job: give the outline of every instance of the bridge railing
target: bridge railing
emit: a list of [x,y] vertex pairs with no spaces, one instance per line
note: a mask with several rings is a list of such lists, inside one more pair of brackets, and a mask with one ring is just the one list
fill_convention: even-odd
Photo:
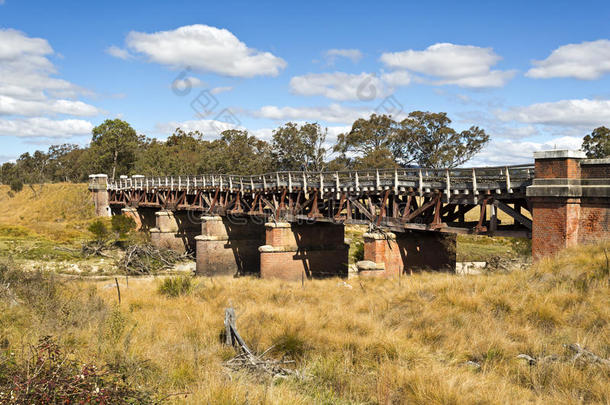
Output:
[[249,192],[286,188],[290,191],[300,190],[345,191],[366,191],[390,189],[401,190],[412,188],[426,193],[433,189],[440,189],[449,195],[451,191],[464,190],[478,191],[491,189],[509,191],[529,185],[534,177],[534,165],[529,165],[511,166],[445,169],[415,168],[383,169],[372,169],[352,171],[320,172],[286,171],[254,175],[208,174],[192,176],[122,176],[117,180],[108,180],[108,190],[131,190],[136,189],[149,191],[163,189],[192,192],[202,189],[216,189]]

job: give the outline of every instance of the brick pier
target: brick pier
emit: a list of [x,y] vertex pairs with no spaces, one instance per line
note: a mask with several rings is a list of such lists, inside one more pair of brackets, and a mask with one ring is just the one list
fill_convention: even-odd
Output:
[[263,223],[244,216],[223,217],[219,216],[201,216],[201,235],[196,237],[196,274],[209,276],[218,275],[235,275],[258,274],[260,266],[260,256],[258,248],[265,243],[265,228]]
[[343,224],[317,223],[295,223],[280,222],[266,224],[266,244],[260,247],[260,274],[262,278],[279,278],[287,280],[300,280],[304,278],[346,277],[348,272],[348,257],[349,245],[344,242],[344,228]]
[[610,159],[586,159],[584,152],[578,151],[558,150],[534,153],[536,175],[532,185],[527,188],[527,196],[532,208],[533,225],[532,230],[532,253],[534,260],[555,253],[564,248],[603,239],[608,239],[610,234]]
[[414,232],[396,234],[392,233],[364,233],[364,260],[357,263],[358,272],[360,276],[385,277],[395,277],[403,273],[409,274],[424,270],[449,271],[455,271],[456,257],[456,235],[436,232]]
[[155,213],[156,219],[156,227],[149,230],[152,244],[160,248],[171,249],[180,252],[195,252],[195,237],[201,233],[200,221],[196,219],[191,213],[183,211],[160,210]]

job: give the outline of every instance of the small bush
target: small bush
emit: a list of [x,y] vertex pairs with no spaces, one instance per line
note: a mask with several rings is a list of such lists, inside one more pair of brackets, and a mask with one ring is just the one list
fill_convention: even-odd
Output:
[[127,381],[126,376],[103,369],[91,364],[80,364],[76,361],[69,358],[52,338],[47,336],[40,339],[38,345],[32,348],[30,356],[21,362],[9,355],[12,361],[0,362],[0,403],[26,404],[59,403],[93,403],[97,404],[116,403],[136,403],[141,404],[154,403],[151,393],[135,387]]
[[131,217],[124,215],[116,215],[112,217],[111,222],[112,230],[117,233],[118,233],[119,237],[124,238],[132,231],[136,228],[136,224],[135,220]]
[[10,189],[15,192],[19,192],[22,191],[23,188],[23,184],[21,180],[15,179],[10,182]]
[[364,260],[364,242],[362,241],[356,241],[355,243],[354,241],[354,246],[352,256],[354,262],[356,262]]
[[89,232],[91,232],[96,240],[98,241],[102,241],[108,238],[109,234],[109,231],[105,223],[99,219],[97,219],[90,224],[88,228]]
[[185,276],[180,276],[176,277],[172,277],[164,279],[158,289],[158,292],[163,295],[170,297],[176,297],[180,296],[185,295],[191,292],[193,288],[192,278]]

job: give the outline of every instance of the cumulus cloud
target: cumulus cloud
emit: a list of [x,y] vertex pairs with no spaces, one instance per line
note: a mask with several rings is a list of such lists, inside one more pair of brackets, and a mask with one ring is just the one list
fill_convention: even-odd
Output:
[[107,48],[106,48],[105,52],[110,55],[117,58],[121,59],[126,60],[132,57],[132,55],[126,50],[113,45]]
[[80,116],[94,116],[99,114],[100,112],[97,108],[84,102],[64,99],[39,101],[37,100],[22,100],[8,96],[0,95],[0,115],[13,115],[34,116],[44,114],[62,114]]
[[11,29],[0,29],[0,94],[21,99],[38,100],[45,100],[48,96],[55,97],[72,98],[84,93],[84,89],[65,80],[54,77],[57,71],[54,65],[47,57],[55,53],[46,40],[41,38],[31,38],[19,31]]
[[206,83],[199,79],[195,77],[189,76],[190,77],[185,77],[181,79],[175,79],[171,86],[175,91],[181,92],[185,91],[188,92],[191,88],[202,87],[206,86]]
[[389,86],[393,87],[406,86],[410,84],[413,80],[413,76],[409,72],[405,71],[392,71],[394,72],[389,72],[381,74],[381,80],[388,84]]
[[597,79],[610,72],[610,40],[605,39],[601,39],[596,41],[584,42],[577,44],[569,44],[561,46],[553,51],[546,59],[532,62],[535,67],[531,68],[525,75],[532,78],[541,78],[543,79],[561,77],[570,77],[583,80],[592,80]]
[[78,119],[69,119],[55,120],[48,117],[57,115],[76,116],[94,116],[100,113],[99,108],[73,98],[89,93],[71,82],[55,77],[57,69],[48,57],[56,55],[48,41],[42,38],[32,38],[21,32],[13,29],[0,29],[0,115],[11,117],[0,119],[0,136],[37,137],[67,137],[89,133],[93,127],[90,122]]
[[35,117],[37,118],[17,119],[12,120],[4,119],[0,119],[0,136],[33,137],[62,138],[66,138],[74,136],[90,134],[93,126],[90,122],[83,120],[76,119],[54,120],[43,117]]
[[388,67],[398,70],[406,70],[438,78],[434,84],[451,84],[463,87],[473,88],[502,87],[517,73],[513,70],[492,70],[491,67],[498,63],[502,58],[490,48],[485,48],[469,45],[457,45],[449,43],[437,43],[421,51],[415,50],[408,50],[390,53],[383,53],[380,60]]
[[331,49],[326,51],[324,55],[326,60],[329,65],[334,65],[337,58],[346,58],[350,60],[354,63],[356,63],[362,59],[363,55],[361,51],[357,49]]
[[312,73],[301,76],[295,76],[290,81],[290,87],[292,92],[296,94],[308,96],[320,95],[338,101],[354,100],[369,101],[378,98],[384,97],[388,95],[388,91],[382,81],[374,75],[369,73],[351,74],[340,72],[334,72],[332,73]]
[[352,123],[359,118],[368,118],[373,111],[366,109],[346,107],[338,104],[333,104],[323,107],[292,107],[264,106],[258,110],[249,113],[254,117],[271,119],[281,121],[293,120],[300,121],[305,121],[341,123]]
[[563,126],[582,126],[593,127],[601,125],[606,125],[610,120],[610,100],[571,99],[554,102],[539,103],[521,107],[515,107],[505,110],[500,110],[496,112],[496,116],[503,121],[515,121],[524,123],[554,125]]
[[189,67],[202,72],[209,72],[227,76],[248,78],[260,75],[276,76],[286,65],[285,61],[269,52],[263,52],[249,47],[228,30],[200,24],[180,27],[174,30],[151,33],[147,33],[132,31],[127,35],[126,44],[129,50],[147,57],[149,61],[175,68]]
[[582,143],[582,138],[566,136],[549,139],[541,142],[523,141],[500,139],[492,140],[478,155],[466,164],[469,166],[494,166],[533,163],[533,152],[538,151],[562,149],[576,150],[580,148]]

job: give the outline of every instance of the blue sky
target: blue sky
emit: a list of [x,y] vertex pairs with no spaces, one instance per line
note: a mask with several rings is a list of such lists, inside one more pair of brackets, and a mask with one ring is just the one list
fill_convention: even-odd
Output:
[[529,163],[535,150],[554,148],[579,148],[581,138],[599,125],[610,125],[610,8],[609,2],[400,2],[377,1],[373,3],[339,2],[204,2],[200,1],[84,2],[0,0],[0,162],[15,159],[19,154],[61,143],[88,144],[91,128],[107,118],[121,117],[147,137],[166,138],[177,125],[188,130],[199,129],[211,140],[223,129],[239,126],[264,139],[269,139],[272,129],[288,121],[316,121],[329,129],[328,144],[356,118],[383,111],[401,117],[413,110],[446,111],[458,130],[480,125],[493,137],[491,143],[471,164]]

